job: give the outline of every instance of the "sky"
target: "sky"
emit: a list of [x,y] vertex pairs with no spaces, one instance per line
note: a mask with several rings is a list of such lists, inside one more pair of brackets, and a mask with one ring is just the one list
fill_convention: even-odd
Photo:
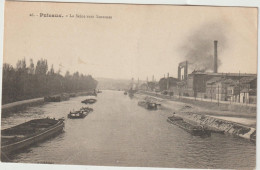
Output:
[[[93,4],[83,3],[13,2],[7,1],[5,9],[4,38],[4,62],[15,66],[18,60],[25,58],[29,66],[29,59],[33,58],[35,65],[37,60],[43,58],[48,60],[49,68],[53,63],[55,70],[60,69],[63,75],[67,70],[71,72],[77,71],[97,77],[120,79],[138,78],[142,80],[151,79],[153,75],[158,80],[168,73],[173,77],[177,77],[178,64],[183,61],[188,60],[189,64],[189,73],[196,69],[205,69],[211,72],[214,50],[213,40],[218,40],[219,72],[232,73],[257,73],[257,8],[231,7],[176,6],[172,5],[137,5],[115,4]],[[61,14],[64,18],[39,17],[40,13],[47,14]],[[94,16],[94,18],[77,18],[65,17],[71,14]],[[104,19],[96,18],[96,15],[103,16],[112,16],[112,19]],[[28,16],[33,13],[34,17]]]

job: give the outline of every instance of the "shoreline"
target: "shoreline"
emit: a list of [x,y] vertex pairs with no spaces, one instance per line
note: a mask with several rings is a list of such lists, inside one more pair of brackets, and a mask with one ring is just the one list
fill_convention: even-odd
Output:
[[[5,115],[10,112],[15,111],[21,110],[31,106],[35,106],[40,105],[46,103],[48,103],[44,101],[44,97],[40,97],[42,98],[37,98],[25,100],[18,101],[2,105],[1,108],[1,113],[3,118],[3,115]],[[75,97],[78,96],[84,95],[89,92],[91,91],[83,91],[85,92],[69,93],[67,94],[75,94]]]
[[[151,96],[156,101],[162,104],[162,107],[166,110],[173,112],[176,112],[176,116],[183,118],[186,121],[191,124],[202,125],[210,129],[219,131],[223,131],[227,134],[238,136],[245,139],[255,141],[256,127],[256,118],[252,117],[244,117],[240,115],[235,116],[236,112],[231,115],[228,114],[232,112],[217,111],[219,110],[213,111],[209,114],[207,109],[192,104],[179,101],[171,100],[170,96],[166,96],[162,98],[158,95],[156,96],[147,94],[147,93],[138,92],[138,95],[147,96]],[[172,102],[178,103],[177,108],[172,108]],[[223,112],[225,113],[218,113]]]

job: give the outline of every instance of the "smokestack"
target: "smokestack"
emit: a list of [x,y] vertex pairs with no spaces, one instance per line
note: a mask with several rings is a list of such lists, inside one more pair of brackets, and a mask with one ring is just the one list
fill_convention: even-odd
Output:
[[178,66],[178,80],[181,80],[181,68],[182,67]]
[[217,60],[218,62],[217,48],[218,42],[216,39],[214,42],[214,73],[217,73],[218,71],[218,65]]
[[187,80],[188,76],[188,61],[185,62],[184,75],[184,79]]

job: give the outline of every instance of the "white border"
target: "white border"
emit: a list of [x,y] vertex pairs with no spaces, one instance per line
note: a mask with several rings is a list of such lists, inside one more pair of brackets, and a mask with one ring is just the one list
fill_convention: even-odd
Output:
[[[260,0],[74,0],[76,1],[70,0],[27,0],[27,1],[33,1],[37,2],[41,1],[50,2],[79,2],[102,3],[109,3],[132,4],[159,4],[182,5],[192,5],[213,6],[226,6],[249,7],[256,7],[259,9],[260,5]],[[7,163],[0,163],[0,169],[6,170],[15,169],[33,170],[37,169],[42,170],[48,169],[49,170],[55,170],[59,169],[66,170],[97,170],[124,169],[128,170],[133,169],[141,170],[150,169],[155,169],[166,170],[171,168],[150,168],[128,167],[121,167],[97,166],[65,165],[52,165],[44,164],[46,165],[38,164],[29,164]],[[4,21],[4,0],[0,0],[0,58],[0,89],[2,88],[2,74],[3,52],[3,43]],[[260,150],[258,146],[260,142],[257,142],[257,164],[256,169],[260,168],[259,167],[259,154]],[[258,12],[258,42],[260,38],[259,31],[259,10]],[[260,140],[259,135],[260,135],[259,131],[257,131],[257,141]],[[258,77],[258,84],[257,88],[259,89],[260,81]],[[260,100],[257,101],[257,106],[260,106]],[[2,101],[1,92],[0,90],[0,102]],[[257,115],[257,121],[258,123],[260,118]],[[257,96],[258,100],[260,95],[258,92]],[[260,126],[257,122],[257,130]],[[260,61],[258,59],[258,66],[260,65]],[[260,48],[260,43],[258,43],[258,48]],[[26,0],[21,0],[22,1],[26,1]],[[258,72],[259,74],[259,67]],[[259,55],[259,50],[258,53]],[[0,124],[1,126],[1,121]]]

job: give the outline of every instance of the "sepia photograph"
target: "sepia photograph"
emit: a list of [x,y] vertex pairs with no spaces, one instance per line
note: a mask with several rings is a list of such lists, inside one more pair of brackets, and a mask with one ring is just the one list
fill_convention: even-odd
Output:
[[1,106],[1,163],[12,164],[82,165],[87,166],[167,168],[202,169],[256,169],[257,99],[258,15],[258,7],[157,4],[141,4],[73,2],[10,1],[4,2],[3,56],[1,66],[2,75]]

